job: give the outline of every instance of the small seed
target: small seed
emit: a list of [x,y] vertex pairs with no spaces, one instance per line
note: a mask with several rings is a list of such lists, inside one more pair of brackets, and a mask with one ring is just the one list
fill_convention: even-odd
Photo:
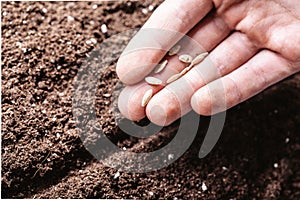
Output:
[[176,74],[170,77],[166,82],[167,84],[168,82],[168,84],[173,82],[177,80],[177,79],[181,77],[181,74],[179,73],[177,74]]
[[191,63],[189,66],[183,69],[180,73],[181,76],[187,73],[193,66]]
[[191,65],[196,65],[203,61],[208,54],[208,52],[204,52],[206,53],[202,53],[197,56],[193,59],[191,63],[193,64]]
[[191,63],[193,59],[192,56],[191,56],[187,54],[183,54],[185,55],[180,55],[179,58],[179,60],[185,63]]
[[141,106],[144,107],[146,106],[152,97],[153,93],[153,91],[154,90],[150,89],[146,91],[142,99],[142,101]]
[[162,81],[160,79],[153,77],[146,77],[145,80],[148,84],[153,85],[162,85]]
[[171,56],[172,56],[178,53],[181,47],[180,45],[176,45],[174,46],[169,50],[168,55]]
[[160,73],[166,66],[168,62],[168,60],[164,60],[162,63],[158,64],[154,71],[154,73]]

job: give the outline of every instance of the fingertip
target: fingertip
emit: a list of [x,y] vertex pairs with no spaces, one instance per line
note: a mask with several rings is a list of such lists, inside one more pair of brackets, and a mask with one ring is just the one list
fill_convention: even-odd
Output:
[[153,123],[159,126],[165,126],[169,124],[166,124],[167,116],[167,114],[165,110],[162,106],[156,105],[148,105],[146,109],[146,114],[149,120]]
[[143,79],[143,76],[140,75],[140,72],[138,72],[138,68],[132,62],[130,63],[131,58],[127,55],[128,56],[123,56],[118,59],[116,67],[116,71],[117,75],[121,81],[127,85],[131,85],[135,84],[139,82]]
[[123,55],[118,59],[116,67],[116,72],[120,80],[127,85],[132,85],[137,83],[143,80],[155,67],[159,62],[163,56],[164,56],[165,52],[164,50],[150,49],[145,49],[137,51],[128,53]]
[[205,87],[203,87],[200,89],[195,93],[194,94],[191,99],[191,106],[194,111],[199,114],[205,116],[209,116],[213,114],[212,111],[212,99],[209,90]]
[[182,116],[181,108],[179,104],[178,99],[170,92],[166,90],[162,90],[153,97],[148,104],[146,110],[146,114],[150,121],[160,126],[167,126],[169,125]]
[[141,107],[141,104],[136,102],[140,102],[142,97],[138,94],[140,94],[139,92],[135,92],[129,87],[125,87],[121,92],[118,99],[118,107],[121,114],[128,119],[132,120],[133,121],[137,121],[143,119],[145,116],[145,112],[143,107]]

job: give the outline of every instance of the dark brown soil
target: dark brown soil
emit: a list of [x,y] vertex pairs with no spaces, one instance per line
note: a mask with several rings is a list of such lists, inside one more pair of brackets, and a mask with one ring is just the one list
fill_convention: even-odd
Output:
[[[161,1],[138,2],[28,2],[3,2],[1,11],[2,19],[2,124],[2,167],[1,194],[3,198],[159,198],[244,199],[300,199],[300,109],[300,74],[296,75],[285,80],[246,102],[228,111],[225,126],[220,139],[212,152],[203,159],[198,159],[198,152],[209,121],[209,117],[201,117],[200,127],[196,139],[190,148],[182,157],[166,168],[154,172],[139,174],[121,172],[119,178],[114,178],[116,170],[105,166],[94,158],[84,147],[74,123],[72,111],[72,90],[75,76],[90,52],[101,42],[117,33],[141,26],[152,13],[144,14],[141,10],[151,5],[158,6]],[[176,133],[179,122],[165,128],[157,134],[142,141],[124,134],[116,125],[115,120],[107,106],[111,100],[102,96],[109,93],[116,83],[115,64],[119,54],[131,37],[113,39],[102,53],[108,57],[113,58],[113,62],[108,62],[98,83],[96,109],[98,121],[108,137],[119,146],[134,151],[152,150],[166,144]],[[108,27],[108,32],[104,35],[100,30],[100,26],[105,23]],[[90,38],[96,38],[97,44],[85,42]],[[206,191],[202,190],[203,181],[207,187]],[[120,117],[118,121],[127,122]]]

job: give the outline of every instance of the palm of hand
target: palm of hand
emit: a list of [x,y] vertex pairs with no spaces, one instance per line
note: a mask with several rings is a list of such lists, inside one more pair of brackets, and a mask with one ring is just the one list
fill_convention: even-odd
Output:
[[[152,122],[161,125],[167,125],[186,113],[192,108],[200,114],[209,115],[229,108],[253,96],[267,87],[300,70],[300,2],[291,0],[287,1],[280,0],[266,1],[247,0],[241,1],[229,0],[225,1],[219,0],[212,1],[182,0],[174,2],[170,0],[163,3],[152,16],[144,26],[144,28],[157,28],[173,30],[185,33],[198,42],[210,53],[209,57],[217,68],[221,76],[207,81],[196,71],[207,66],[200,65],[189,71],[184,77],[190,87],[183,91],[182,87],[172,90],[161,87],[152,88],[155,94],[145,109],[139,105],[144,92],[151,87],[144,82],[138,82],[153,69],[141,70],[132,76],[124,76],[130,71],[137,67],[139,62],[138,58],[146,59],[146,62],[159,62],[166,52],[156,50],[152,51],[147,50],[127,55],[120,58],[117,67],[117,71],[121,80],[130,85],[123,90],[119,98],[119,107],[124,116],[136,121],[147,115]],[[159,77],[165,81],[173,71],[179,71],[183,69],[177,59],[171,59],[167,67],[172,70],[164,72]],[[213,86],[216,81],[222,81],[222,89]],[[221,95],[225,101],[225,106],[218,106]],[[172,19],[172,23],[163,23],[160,18]],[[214,3],[215,8],[210,14],[203,18],[212,8]],[[183,94],[184,98],[177,98]],[[213,110],[214,105],[217,109]]]

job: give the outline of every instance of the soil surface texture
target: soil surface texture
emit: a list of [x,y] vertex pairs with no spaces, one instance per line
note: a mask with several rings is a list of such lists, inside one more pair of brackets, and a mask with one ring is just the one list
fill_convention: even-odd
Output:
[[[2,36],[1,66],[2,78],[2,116],[1,153],[2,159],[1,180],[2,198],[89,198],[204,199],[300,199],[300,75],[297,74],[269,88],[260,94],[228,111],[223,132],[217,144],[209,155],[202,159],[198,159],[198,153],[210,121],[210,117],[200,117],[199,128],[195,140],[185,154],[165,168],[147,173],[126,173],[107,166],[93,157],[84,146],[100,139],[97,134],[80,137],[80,126],[76,128],[73,106],[77,103],[73,95],[75,91],[84,96],[85,86],[74,88],[78,73],[86,66],[95,66],[101,62],[102,67],[98,72],[92,71],[87,72],[98,76],[95,93],[95,117],[99,127],[111,141],[126,151],[141,152],[149,152],[164,146],[174,139],[181,119],[148,138],[141,139],[128,135],[119,128],[117,124],[132,123],[118,115],[113,108],[113,93],[121,89],[116,87],[118,81],[115,71],[115,65],[118,57],[132,36],[128,31],[142,26],[162,0],[153,1],[75,2],[2,2],[1,16]],[[87,122],[84,108],[75,113],[82,123]],[[103,47],[96,51],[105,59],[99,60],[92,54],[99,46]],[[117,155],[108,151],[109,156],[113,159],[118,159]],[[86,88],[93,83],[87,78]],[[139,124],[144,125],[148,123],[146,119]],[[172,155],[166,155],[166,159],[172,159]],[[120,36],[116,34],[126,32]]]

